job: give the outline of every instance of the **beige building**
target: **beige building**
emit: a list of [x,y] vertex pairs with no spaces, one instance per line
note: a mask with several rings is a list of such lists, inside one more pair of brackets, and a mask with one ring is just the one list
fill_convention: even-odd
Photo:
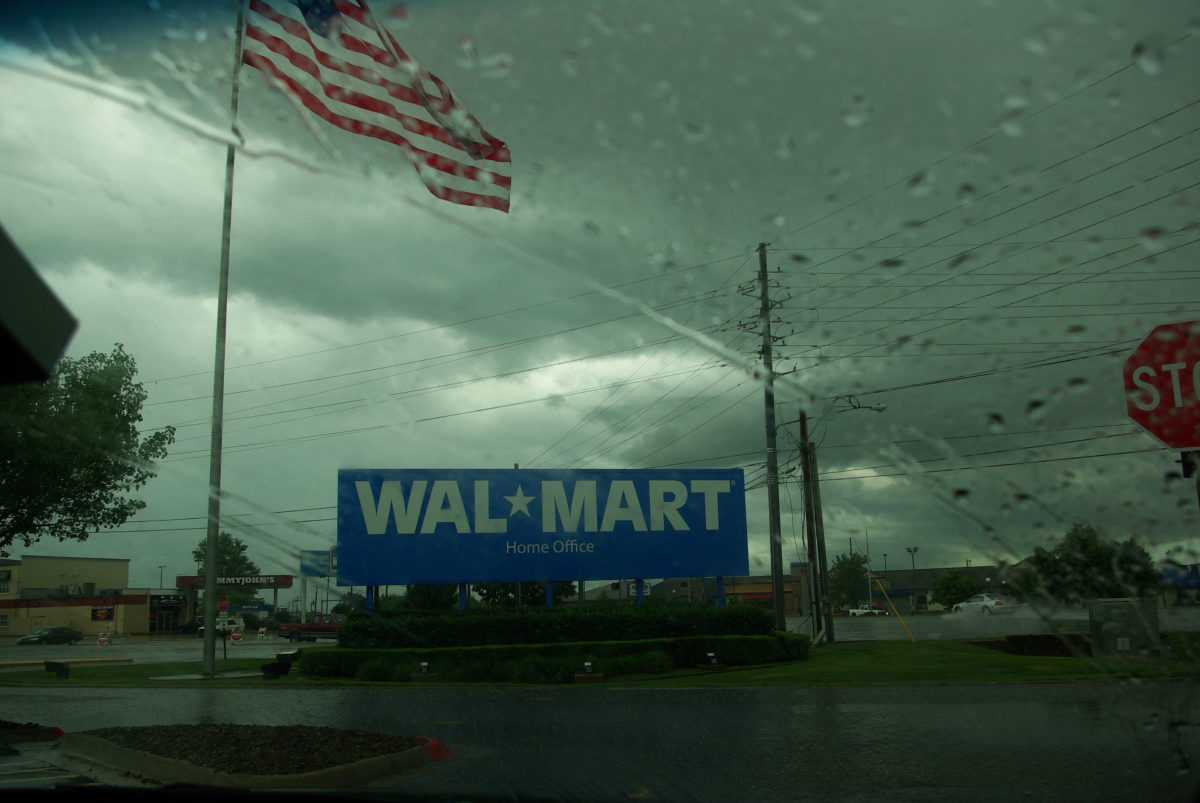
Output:
[[41,627],[66,626],[80,631],[87,637],[101,633],[142,634],[174,631],[180,622],[187,621],[184,598],[174,589],[128,589],[129,559],[86,558],[26,555],[19,560],[0,560],[0,637],[25,635]]

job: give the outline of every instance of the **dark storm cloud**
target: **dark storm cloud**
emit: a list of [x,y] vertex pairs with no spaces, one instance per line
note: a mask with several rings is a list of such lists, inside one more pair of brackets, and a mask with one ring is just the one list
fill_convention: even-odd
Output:
[[[919,544],[921,562],[1020,552],[1077,518],[1164,545],[1194,525],[1195,507],[1180,506],[1167,452],[1118,454],[1153,447],[1145,435],[1122,436],[1121,352],[1163,317],[1200,317],[1185,236],[1196,214],[1190,191],[1193,116],[1183,111],[1145,126],[1190,99],[1196,47],[1184,41],[1161,63],[1129,62],[1137,41],[1187,26],[1189,3],[1085,11],[1036,3],[699,4],[411,3],[408,27],[395,32],[514,151],[514,213],[436,208],[401,162],[317,125],[251,71],[245,77],[240,118],[249,148],[237,158],[230,356],[231,416],[288,410],[288,414],[231,421],[227,470],[232,512],[262,512],[331,504],[329,475],[341,465],[666,465],[721,455],[761,479],[762,397],[737,366],[670,375],[714,356],[686,340],[617,352],[677,334],[632,312],[626,304],[586,293],[585,278],[621,289],[651,306],[703,299],[663,311],[754,361],[758,343],[736,323],[753,320],[757,301],[736,292],[756,271],[755,244],[766,240],[779,299],[781,379],[779,421],[791,422],[810,393],[833,549],[870,531],[873,554]],[[202,514],[210,326],[217,257],[224,147],[162,117],[19,74],[5,95],[4,223],[75,308],[89,312],[75,348],[99,348],[119,337],[141,354],[152,397],[147,424],[191,423],[154,488],[147,517]],[[0,34],[63,68],[164,104],[207,126],[228,128],[229,4],[133,3],[5,7]],[[765,493],[750,493],[752,549],[765,554]],[[292,540],[314,546],[332,537],[332,524],[315,521]],[[838,412],[846,393],[887,412]],[[581,389],[659,375],[660,381],[570,395]],[[1091,351],[1101,356],[1037,368],[1037,363]],[[846,480],[850,468],[899,477]],[[795,450],[785,436],[780,457],[786,470]],[[504,70],[485,66],[501,54],[512,58]]]

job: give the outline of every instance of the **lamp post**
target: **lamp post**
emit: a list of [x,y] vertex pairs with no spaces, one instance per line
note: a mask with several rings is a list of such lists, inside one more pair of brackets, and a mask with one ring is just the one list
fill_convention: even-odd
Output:
[[913,594],[915,598],[911,598],[915,609],[916,578],[915,571],[915,555],[920,548],[916,546],[905,547],[905,550],[910,555],[911,567],[912,567],[910,579],[910,590]]
[[161,590],[163,587],[163,570],[165,569],[165,565],[159,565],[158,567],[160,571],[160,580],[158,588]]

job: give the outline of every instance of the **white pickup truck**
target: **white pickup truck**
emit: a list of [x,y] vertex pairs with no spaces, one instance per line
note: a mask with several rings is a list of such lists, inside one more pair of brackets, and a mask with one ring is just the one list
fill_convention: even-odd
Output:
[[869,615],[873,616],[878,615],[887,615],[887,610],[871,607],[860,606],[858,607],[846,609],[849,616],[858,616]]

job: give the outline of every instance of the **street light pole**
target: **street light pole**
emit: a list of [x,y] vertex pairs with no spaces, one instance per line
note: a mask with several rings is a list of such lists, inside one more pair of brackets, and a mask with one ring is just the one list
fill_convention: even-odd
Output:
[[913,595],[910,599],[912,603],[914,612],[916,609],[916,601],[915,597],[916,589],[915,562],[915,555],[919,549],[917,546],[905,547],[906,552],[910,555],[911,565],[912,568],[910,578],[910,590]]
[[161,590],[163,587],[163,571],[166,565],[159,565],[158,567],[160,570],[160,580],[158,588]]

